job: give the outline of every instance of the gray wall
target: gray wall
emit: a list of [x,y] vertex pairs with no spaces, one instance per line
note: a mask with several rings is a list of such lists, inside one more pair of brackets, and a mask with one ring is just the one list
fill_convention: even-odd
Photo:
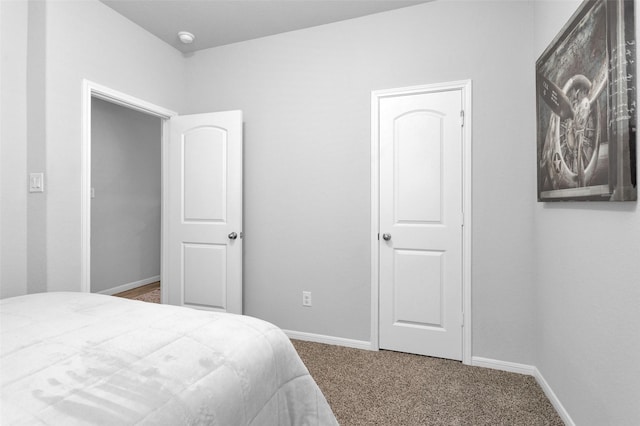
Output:
[[[640,259],[640,215],[637,202],[615,203],[584,202],[580,203],[539,203],[535,205],[534,216],[536,235],[537,304],[535,345],[537,349],[536,365],[577,425],[625,425],[640,424]],[[579,5],[580,1],[552,2],[548,1],[535,1],[535,58],[541,54]]]
[[[55,2],[30,0],[22,2],[1,1],[2,67],[2,204],[0,208],[1,253],[0,297],[43,291],[80,290],[80,190],[81,94],[82,80],[86,79],[179,112],[184,95],[184,59],[181,53],[96,0]],[[45,194],[26,194],[27,177],[30,172],[45,172]]]
[[80,195],[81,94],[82,80],[86,79],[175,111],[180,111],[184,88],[184,61],[181,53],[96,0],[84,1],[47,2],[46,18],[47,44],[46,130],[47,142],[46,150],[48,181],[47,204],[47,252],[47,287],[49,291],[80,291],[80,257],[81,244]]
[[6,297],[27,294],[27,177],[25,172],[27,161],[27,40],[28,5],[26,2],[1,2],[0,4],[0,40],[1,48],[0,89],[2,94],[0,98],[0,150],[0,182],[2,198],[0,204],[0,297]]
[[96,192],[91,204],[91,292],[100,292],[160,275],[161,197],[161,119],[98,99],[92,99],[92,186]]
[[[2,97],[1,144],[2,202],[0,208],[0,266],[0,298],[41,291],[80,290],[80,180],[81,102],[80,89],[84,78],[176,111],[181,109],[184,87],[184,58],[179,52],[96,0],[55,2],[29,1],[20,2],[0,1],[2,55],[1,70]],[[45,172],[45,194],[27,194],[27,177],[29,172]]]
[[[48,185],[48,177],[46,165],[46,11],[47,3],[42,1],[28,1],[28,23],[27,80],[27,171],[32,172],[44,172],[46,189]],[[47,192],[27,194],[27,289],[29,293],[43,292],[47,291],[46,247],[46,226]]]
[[1,72],[1,138],[2,160],[1,171],[2,201],[0,205],[0,297],[5,297],[46,291],[46,193],[27,193],[28,172],[45,172],[45,190],[48,185],[46,172],[45,125],[45,28],[44,17],[46,6],[44,2],[4,2],[0,3],[2,55]]
[[[266,319],[286,329],[361,340],[370,339],[370,94],[373,90],[472,78],[473,82],[473,227],[473,281],[474,355],[530,364],[534,362],[533,335],[533,199],[534,176],[531,170],[534,148],[533,104],[531,3],[525,2],[438,2],[198,52],[187,59],[187,112],[243,109],[245,124],[245,233],[244,307],[247,314]],[[301,307],[301,290],[313,291],[313,309]]]

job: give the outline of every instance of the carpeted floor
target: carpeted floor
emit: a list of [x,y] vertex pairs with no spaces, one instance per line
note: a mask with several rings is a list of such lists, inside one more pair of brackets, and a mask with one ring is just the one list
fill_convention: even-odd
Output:
[[300,356],[323,392],[342,426],[385,425],[564,425],[533,377],[476,367],[467,366],[455,361],[387,351],[377,352],[292,340]]
[[[478,425],[541,426],[564,425],[533,377],[476,367],[469,367],[455,361],[387,351],[376,352],[302,341],[292,340],[298,353],[323,392],[341,426],[382,425],[388,426],[395,425],[409,426],[428,425]],[[155,303],[160,303],[160,288],[130,298]]]
[[161,299],[160,292],[161,292],[160,288],[158,288],[146,293],[144,293],[138,296],[134,297],[133,298],[133,299],[153,303],[160,303],[160,297]]

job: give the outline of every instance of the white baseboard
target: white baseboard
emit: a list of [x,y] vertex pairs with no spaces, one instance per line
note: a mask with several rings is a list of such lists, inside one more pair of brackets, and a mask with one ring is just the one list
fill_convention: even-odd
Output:
[[534,376],[537,382],[541,388],[556,410],[558,414],[564,422],[566,426],[575,426],[575,423],[572,419],[569,414],[544,378],[540,372],[536,367],[535,369]]
[[330,336],[311,333],[293,331],[289,330],[283,330],[286,335],[290,338],[305,341],[348,347],[367,350],[375,350],[372,346],[371,342]]
[[134,282],[129,283],[98,292],[99,294],[112,295],[145,285],[160,281],[160,275],[155,276],[151,277],[145,279]]
[[497,360],[480,357],[473,356],[472,359],[471,365],[481,367],[516,373],[521,374],[527,375],[534,376],[536,368],[534,366],[530,365]]

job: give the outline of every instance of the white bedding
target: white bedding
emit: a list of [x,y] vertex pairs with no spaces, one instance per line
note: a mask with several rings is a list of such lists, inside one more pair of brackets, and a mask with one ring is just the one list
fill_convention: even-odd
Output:
[[152,425],[333,425],[337,423],[324,397],[286,336],[276,326],[254,318],[228,314],[223,314],[84,293],[43,293],[0,300],[1,355],[0,362],[1,391],[0,420],[1,425],[26,424],[76,425],[98,424],[115,425],[147,424]]

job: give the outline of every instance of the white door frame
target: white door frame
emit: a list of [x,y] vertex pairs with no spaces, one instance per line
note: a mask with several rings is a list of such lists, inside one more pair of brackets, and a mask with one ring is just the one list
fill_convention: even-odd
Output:
[[457,81],[393,89],[372,91],[371,102],[371,232],[371,349],[379,350],[379,204],[379,103],[381,99],[390,96],[406,95],[447,90],[461,90],[464,115],[460,118],[464,120],[462,137],[463,173],[462,181],[463,189],[463,220],[462,281],[463,339],[462,346],[463,350],[462,363],[470,365],[472,356],[471,297],[472,277],[471,273],[472,205],[472,157],[471,130],[472,84],[471,80]]
[[[161,200],[161,282],[167,283],[165,279],[168,275],[168,237],[168,208],[169,204],[168,193],[168,146],[169,140],[168,121],[173,116],[178,115],[176,112],[90,81],[83,78],[82,89],[82,128],[81,151],[81,267],[80,288],[82,292],[90,292],[91,236],[91,98],[95,97],[121,106],[148,114],[162,119],[161,154],[162,158],[161,171]],[[168,285],[162,285],[161,299],[164,304],[168,299]]]

